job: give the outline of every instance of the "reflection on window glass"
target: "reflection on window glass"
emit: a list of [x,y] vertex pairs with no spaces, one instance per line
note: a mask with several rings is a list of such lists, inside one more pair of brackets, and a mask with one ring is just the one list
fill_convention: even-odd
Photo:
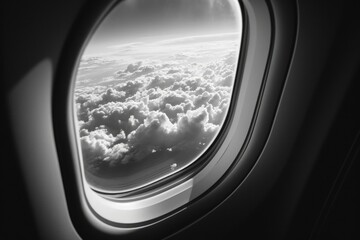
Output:
[[198,159],[209,147],[221,129],[229,108],[235,77],[239,53],[242,25],[239,5],[237,1],[186,0],[128,0],[121,3],[113,9],[94,33],[81,58],[77,73],[74,94],[83,164],[87,181],[93,188],[106,192],[122,192],[138,188],[170,175],[183,169]]

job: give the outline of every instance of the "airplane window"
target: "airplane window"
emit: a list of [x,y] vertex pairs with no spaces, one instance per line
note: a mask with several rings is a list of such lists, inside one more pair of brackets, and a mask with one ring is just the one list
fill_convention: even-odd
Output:
[[204,160],[200,157],[213,146],[218,144],[218,136],[222,129],[226,127],[225,120],[230,113],[229,106],[232,101],[242,33],[240,8],[237,1],[189,0],[170,1],[166,0],[127,0],[116,5],[105,18],[91,37],[81,56],[76,75],[74,97],[79,141],[81,145],[82,164],[87,182],[93,189],[103,193],[125,193],[153,184],[191,167],[195,162]]

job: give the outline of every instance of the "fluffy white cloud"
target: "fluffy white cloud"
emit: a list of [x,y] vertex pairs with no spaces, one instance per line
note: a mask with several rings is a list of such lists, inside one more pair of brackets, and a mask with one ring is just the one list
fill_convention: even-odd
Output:
[[[133,162],[150,161],[152,156],[162,156],[167,159],[179,159],[179,155],[185,152],[183,162],[191,161],[204,151],[216,136],[228,111],[235,74],[236,52],[223,52],[221,59],[217,56],[207,61],[192,60],[197,58],[197,53],[190,54],[185,53],[176,53],[165,62],[137,61],[123,66],[121,70],[113,71],[112,81],[105,83],[99,79],[100,85],[76,86],[75,97],[80,130],[81,144],[84,161],[88,170],[95,174],[99,171],[118,167]],[[98,59],[89,59],[80,66],[91,68],[91,63],[100,64]]]
[[123,158],[124,154],[128,152],[129,148],[127,144],[118,142],[125,139],[125,135],[123,131],[116,136],[115,137],[111,134],[109,134],[106,128],[101,128],[90,132],[86,130],[81,130],[82,137],[80,138],[81,142],[83,159],[87,166],[90,171],[96,171],[98,165],[102,162],[109,162],[109,166],[113,165]]

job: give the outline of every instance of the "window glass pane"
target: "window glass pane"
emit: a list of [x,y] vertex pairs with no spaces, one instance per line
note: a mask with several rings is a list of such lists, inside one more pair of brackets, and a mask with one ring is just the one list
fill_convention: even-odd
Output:
[[195,161],[210,147],[223,125],[231,100],[239,53],[242,27],[240,9],[238,1],[182,0],[127,0],[116,6],[104,20],[91,38],[80,60],[76,78],[74,95],[83,164],[87,181],[93,188],[106,192],[122,192],[138,188],[180,171]]

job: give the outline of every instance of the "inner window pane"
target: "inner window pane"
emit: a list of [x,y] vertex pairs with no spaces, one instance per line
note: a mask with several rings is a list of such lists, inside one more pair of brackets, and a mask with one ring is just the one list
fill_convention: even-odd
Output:
[[242,27],[239,3],[235,0],[215,1],[207,0],[128,0],[117,5],[104,20],[91,38],[81,58],[76,77],[74,96],[84,172],[87,181],[95,189],[105,192],[123,192],[139,188],[180,171],[194,162],[210,147],[222,127],[231,101],[239,53]]

